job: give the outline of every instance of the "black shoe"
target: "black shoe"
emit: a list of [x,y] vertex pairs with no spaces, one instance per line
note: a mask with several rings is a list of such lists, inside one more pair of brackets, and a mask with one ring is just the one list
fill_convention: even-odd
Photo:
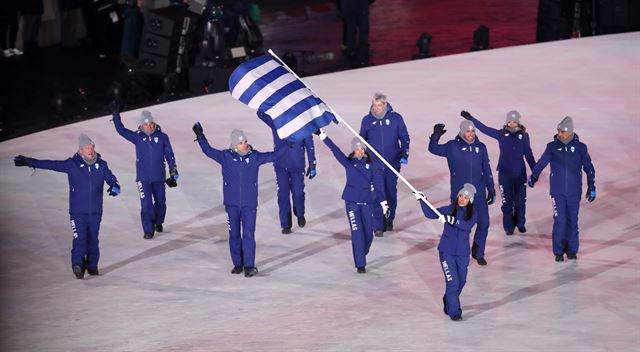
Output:
[[73,265],[72,268],[74,274],[77,279],[83,279],[84,277],[85,269],[83,268],[79,265]]
[[366,273],[366,271],[365,267],[358,267],[357,269],[357,273],[362,274]]
[[243,267],[239,266],[234,266],[234,267],[231,272],[233,274],[241,274],[243,271]]
[[486,266],[487,265],[487,261],[486,261],[483,256],[483,258],[481,258],[477,259],[477,263],[482,266]]
[[523,225],[521,226],[517,226],[518,231],[521,233],[526,233],[526,231],[527,231],[525,226]]
[[555,261],[558,262],[563,262],[564,260],[564,259],[563,255],[556,255],[555,257]]
[[145,233],[143,237],[145,239],[152,239],[154,237],[154,233]]
[[244,273],[245,277],[252,277],[258,274],[258,269],[255,267],[245,267],[244,269]]
[[444,307],[443,310],[445,315],[448,315],[447,311],[448,305],[446,301],[446,296],[443,296],[443,303]]
[[459,315],[449,318],[453,321],[462,321],[463,319],[461,315]]
[[507,236],[510,236],[514,234],[514,230],[506,230],[505,232]]
[[97,268],[95,269],[87,269],[87,273],[92,276],[98,276],[99,274],[99,272]]
[[474,242],[473,242],[471,250],[471,254],[472,258],[477,260],[476,254],[478,247],[476,243]]
[[561,242],[562,244],[563,253],[568,254],[568,241],[566,240],[564,240]]
[[284,234],[291,234],[291,229],[289,228],[282,228],[282,229],[281,233]]
[[297,217],[297,222],[299,227],[302,228],[306,225],[306,220],[304,216],[299,216],[301,217]]
[[577,254],[567,254],[567,259],[572,260],[577,260]]
[[385,225],[385,231],[393,231],[394,228],[393,223],[390,222]]
[[163,232],[163,225],[161,224],[156,224],[155,227],[155,231],[158,232]]
[[382,230],[376,230],[374,233],[375,237],[383,237],[384,233],[384,231]]

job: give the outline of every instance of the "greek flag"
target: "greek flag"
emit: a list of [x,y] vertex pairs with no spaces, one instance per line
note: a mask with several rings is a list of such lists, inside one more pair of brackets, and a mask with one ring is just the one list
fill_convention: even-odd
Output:
[[307,137],[320,128],[329,124],[335,117],[320,98],[316,97],[311,90],[285,67],[281,61],[272,55],[267,54],[242,63],[231,75],[229,79],[229,89],[233,97],[251,108],[268,114],[272,119],[279,138],[294,141],[299,141]]

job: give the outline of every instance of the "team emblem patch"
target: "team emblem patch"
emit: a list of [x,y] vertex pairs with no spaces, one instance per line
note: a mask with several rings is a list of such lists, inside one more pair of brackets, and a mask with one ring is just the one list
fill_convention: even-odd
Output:
[[479,153],[479,147],[475,147],[476,154],[477,153]]
[[146,141],[146,137],[145,138],[144,136],[143,141]]
[[99,169],[99,164],[97,163],[93,164],[95,165],[95,169]]
[[245,159],[245,161],[248,165],[249,161],[249,158]]
[[387,119],[386,118],[385,122],[388,127],[390,125],[390,121]]
[[575,147],[573,146],[571,146],[571,152],[575,152]]
[[154,142],[157,143],[158,143],[158,137],[154,137]]
[[523,135],[521,134],[517,136],[519,137],[518,138],[521,140],[523,139]]
[[464,147],[460,150],[465,151],[466,151],[466,149],[468,148]]
[[368,165],[367,163],[365,166],[366,169],[369,169],[370,167],[369,163]]

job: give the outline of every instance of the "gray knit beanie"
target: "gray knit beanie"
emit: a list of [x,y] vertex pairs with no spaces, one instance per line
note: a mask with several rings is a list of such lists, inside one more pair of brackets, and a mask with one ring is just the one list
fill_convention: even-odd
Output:
[[151,112],[147,111],[148,110],[143,110],[141,113],[139,121],[139,125],[142,125],[146,123],[153,123],[155,122]]
[[521,116],[519,112],[515,110],[511,110],[513,111],[509,111],[506,116],[506,121],[505,123],[507,124],[512,121],[516,122],[516,123],[520,124],[520,122]]
[[464,133],[467,131],[471,130],[475,130],[475,127],[472,121],[467,120],[463,120],[460,124],[460,129],[459,136],[464,139]]
[[240,143],[247,140],[245,135],[243,131],[241,130],[235,129],[231,132],[230,137],[230,147],[232,150],[235,149],[235,146]]
[[465,183],[463,187],[458,193],[457,197],[461,196],[459,195],[463,195],[465,196],[469,199],[471,203],[473,203],[476,190],[475,186],[469,183]]
[[352,151],[355,151],[356,149],[361,147],[362,148],[366,151],[366,146],[358,137],[354,137],[351,142]]
[[78,149],[80,149],[87,145],[92,144],[90,145],[95,145],[95,143],[85,134],[83,133],[79,135],[78,140]]
[[566,116],[557,126],[557,130],[562,131],[566,131],[572,133],[574,132],[573,120],[570,116]]

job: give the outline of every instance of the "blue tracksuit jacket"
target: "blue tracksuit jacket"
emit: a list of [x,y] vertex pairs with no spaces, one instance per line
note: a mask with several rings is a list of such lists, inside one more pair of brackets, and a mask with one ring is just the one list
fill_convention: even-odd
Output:
[[258,177],[259,167],[263,164],[274,161],[284,153],[284,149],[278,152],[261,152],[253,150],[245,156],[241,156],[231,149],[219,150],[210,146],[205,136],[198,138],[198,142],[204,154],[219,163],[222,167],[224,206],[253,207],[257,207],[258,191]]
[[550,192],[551,196],[558,195],[569,197],[574,196],[581,196],[583,191],[582,186],[582,169],[586,174],[588,189],[595,189],[595,170],[585,144],[579,141],[578,135],[574,133],[573,139],[566,145],[559,140],[556,134],[553,141],[548,143],[543,153],[533,169],[532,173],[539,176],[542,171],[549,163],[551,164],[550,183]]
[[[399,171],[400,165],[400,159],[405,155],[408,159],[410,139],[407,128],[401,115],[393,110],[388,102],[386,115],[382,119],[378,119],[370,113],[363,117],[359,134],[394,167]],[[380,162],[377,156],[371,154],[372,159],[377,162]]]
[[167,162],[170,170],[176,169],[176,165],[175,158],[168,135],[162,132],[159,125],[149,137],[140,128],[135,132],[124,127],[119,113],[113,113],[113,121],[117,132],[127,140],[135,145],[136,151],[136,181],[151,182],[164,182],[166,175],[165,158]]
[[99,155],[95,163],[90,168],[77,152],[74,156],[65,160],[46,160],[28,159],[27,165],[31,167],[67,173],[69,185],[69,214],[102,214],[103,200],[103,190],[105,181],[110,187],[119,183],[109,168],[106,161],[102,160]]
[[[440,263],[444,275],[446,288],[443,300],[445,313],[451,317],[460,316],[462,312],[459,298],[466,281],[468,269],[470,249],[469,244],[469,235],[472,228],[475,224],[477,220],[477,213],[475,209],[470,220],[464,220],[465,208],[460,207],[456,204],[457,209],[456,218],[456,223],[452,225],[445,223],[442,235],[438,247]],[[437,216],[424,202],[420,202],[424,215],[429,218],[436,220]],[[451,214],[451,205],[438,208],[439,212],[444,215]]]

